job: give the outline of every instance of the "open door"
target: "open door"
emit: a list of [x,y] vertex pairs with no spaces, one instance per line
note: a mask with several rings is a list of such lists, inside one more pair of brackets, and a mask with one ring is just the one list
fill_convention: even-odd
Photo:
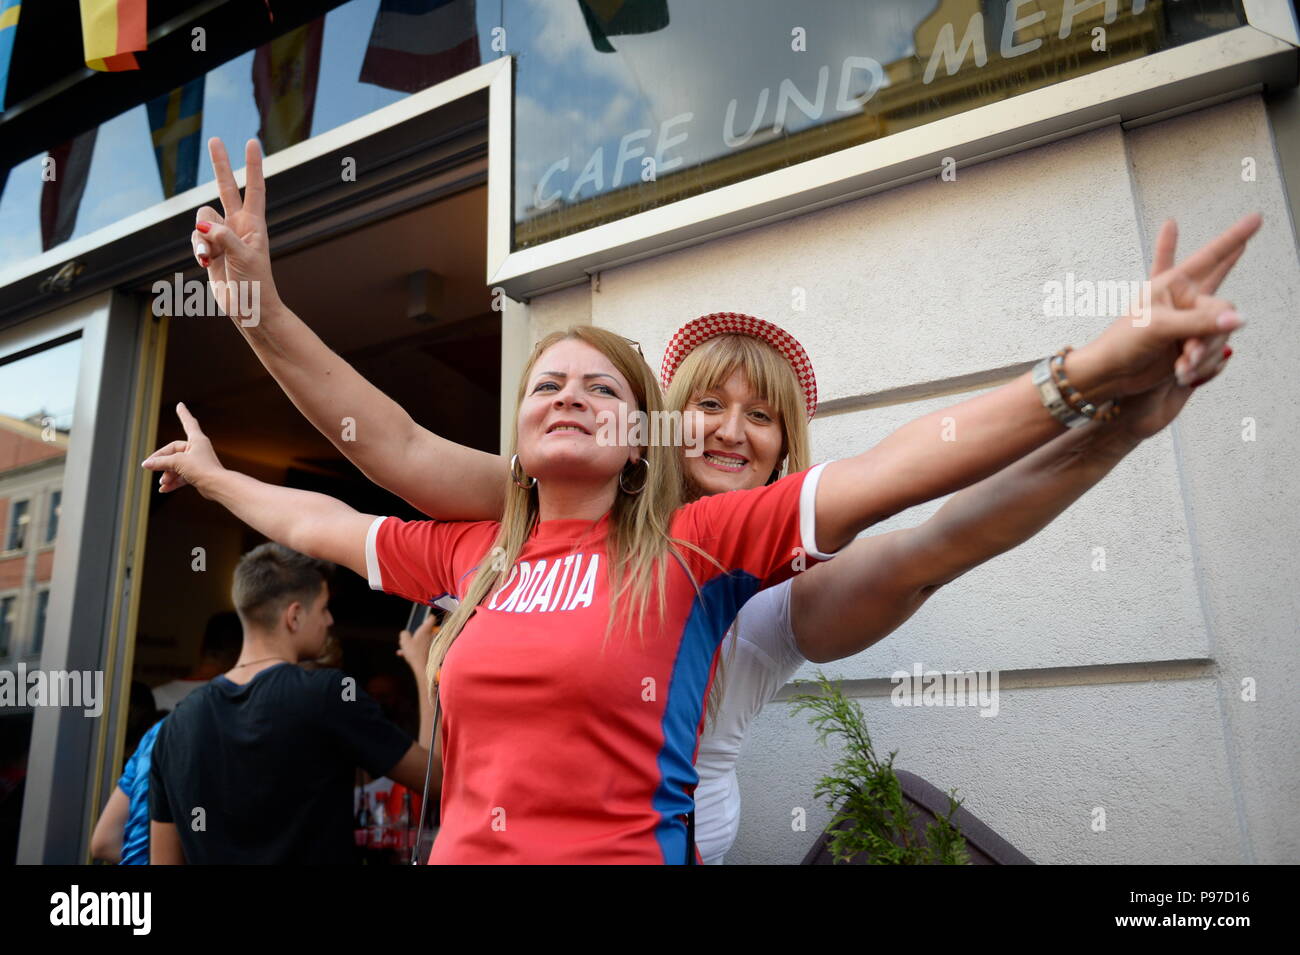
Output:
[[[326,344],[427,428],[458,442],[495,453],[499,437],[500,317],[482,280],[486,267],[487,189],[481,184],[273,258],[278,293]],[[364,512],[422,517],[403,501],[370,483],[289,401],[229,319],[175,316],[169,322],[153,448],[183,436],[174,408],[182,400],[198,419],[224,465],[267,482],[329,494]],[[133,645],[131,710],[111,764],[119,768],[148,727],[186,691],[223,670],[201,654],[207,634],[209,649],[238,644],[240,630],[231,599],[232,574],[240,556],[265,540],[189,487],[161,495],[151,473]],[[330,589],[335,649],[322,664],[341,667],[376,698],[392,720],[414,735],[418,726],[418,703],[409,669],[394,651],[411,605],[371,590],[364,579],[342,568]]]

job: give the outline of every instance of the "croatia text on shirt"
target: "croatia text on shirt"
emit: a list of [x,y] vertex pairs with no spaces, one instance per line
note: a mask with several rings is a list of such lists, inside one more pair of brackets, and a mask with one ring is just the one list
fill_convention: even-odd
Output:
[[515,565],[506,581],[488,602],[487,609],[519,613],[568,611],[591,606],[599,573],[600,554],[577,553],[549,560],[521,561]]

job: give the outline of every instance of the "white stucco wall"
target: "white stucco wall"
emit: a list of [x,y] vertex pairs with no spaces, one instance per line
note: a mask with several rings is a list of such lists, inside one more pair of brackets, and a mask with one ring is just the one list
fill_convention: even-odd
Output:
[[[1234,357],[1223,377],[1196,393],[1178,420],[1123,461],[1104,481],[1037,537],[942,589],[899,631],[860,656],[823,667],[861,698],[879,753],[899,750],[896,764],[964,797],[965,806],[1036,861],[1057,863],[1300,862],[1300,835],[1288,823],[1300,801],[1300,699],[1284,682],[1299,662],[1300,500],[1292,470],[1299,461],[1300,265],[1267,115],[1257,95],[1128,132],[1114,126],[960,171],[956,182],[926,181],[601,273],[598,292],[584,285],[533,300],[516,318],[533,339],[572,322],[593,322],[638,340],[656,370],[667,339],[682,322],[714,310],[743,311],[777,322],[799,337],[814,361],[822,400],[886,393],[877,407],[817,417],[813,425],[815,461],[863,451],[908,420],[975,395],[951,392],[952,378],[1015,366],[1096,336],[1111,318],[1044,317],[1042,283],[1053,279],[1130,280],[1144,276],[1161,220],[1178,219],[1184,255],[1252,209],[1264,214],[1262,230],[1219,293],[1234,302],[1249,324],[1233,338]],[[778,701],[760,714],[739,764],[745,811],[730,863],[797,863],[830,815],[810,794],[834,757],[818,746],[805,720]],[[933,670],[998,669],[1002,692],[998,716],[984,719],[973,709],[893,707],[888,696],[888,674],[916,663]],[[915,525],[936,511],[942,499],[897,516],[877,529]],[[791,831],[795,807],[809,810],[808,832]],[[1240,701],[1243,678],[1258,683],[1258,701]],[[1256,181],[1242,181],[1242,157],[1255,159]],[[898,387],[918,389],[906,402],[887,401]],[[1091,828],[1096,806],[1106,810],[1106,831]],[[1256,441],[1241,438],[1245,418],[1255,420]],[[1106,570],[1092,570],[1097,547],[1105,550]]]

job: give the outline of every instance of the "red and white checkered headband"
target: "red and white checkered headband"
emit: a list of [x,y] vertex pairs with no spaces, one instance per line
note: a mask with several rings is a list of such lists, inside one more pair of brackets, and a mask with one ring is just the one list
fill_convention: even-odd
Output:
[[818,403],[816,380],[811,362],[805,350],[795,338],[775,324],[746,314],[730,312],[717,312],[700,317],[682,326],[671,338],[665,351],[661,371],[661,384],[666,391],[683,360],[701,343],[717,336],[729,334],[740,334],[754,337],[768,344],[787,360],[795,374],[804,395],[809,419],[813,419]]

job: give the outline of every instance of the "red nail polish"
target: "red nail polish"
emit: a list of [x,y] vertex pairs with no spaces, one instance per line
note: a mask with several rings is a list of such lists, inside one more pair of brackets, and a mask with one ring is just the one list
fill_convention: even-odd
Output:
[[208,221],[197,221],[195,228],[199,231],[206,234],[210,231],[211,225]]
[[1224,359],[1228,358],[1233,354],[1233,350],[1229,345],[1224,347],[1223,355]]
[[208,256],[200,256],[199,261],[202,267],[206,268],[210,265],[210,260]]

